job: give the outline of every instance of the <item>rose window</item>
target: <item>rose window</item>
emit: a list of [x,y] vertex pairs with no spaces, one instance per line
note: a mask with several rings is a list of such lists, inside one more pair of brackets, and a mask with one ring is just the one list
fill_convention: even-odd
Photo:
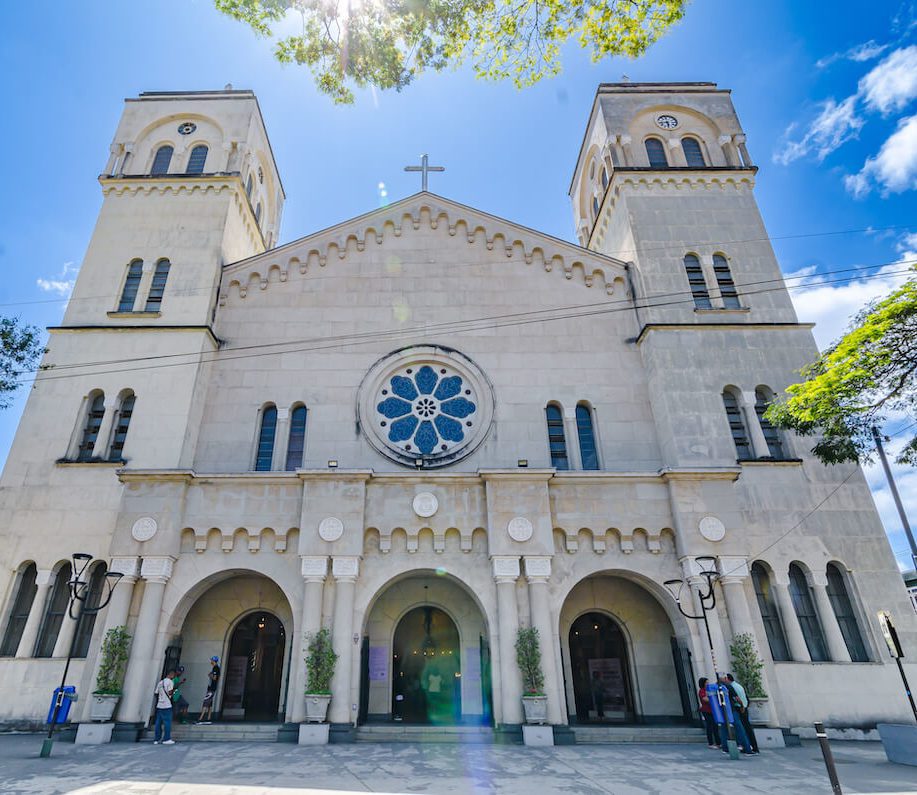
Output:
[[473,392],[463,376],[446,367],[425,364],[418,367],[405,367],[385,381],[379,392],[376,408],[378,423],[388,441],[408,455],[428,456],[447,453],[466,440],[466,434],[473,433],[478,409]]

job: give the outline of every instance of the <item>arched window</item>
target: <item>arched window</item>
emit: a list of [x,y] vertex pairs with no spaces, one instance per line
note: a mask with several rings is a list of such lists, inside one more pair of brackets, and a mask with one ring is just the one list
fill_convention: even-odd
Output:
[[171,160],[174,150],[171,145],[163,145],[157,151],[154,158],[151,170],[151,175],[163,175],[168,174]]
[[255,471],[271,471],[276,432],[277,416],[277,410],[275,406],[269,405],[262,410],[255,464]]
[[[73,654],[73,658],[86,658],[89,649],[96,619],[96,613],[87,613],[84,609],[77,627]],[[107,567],[103,562],[95,565],[89,579],[87,598],[83,608],[96,609],[101,602],[105,582]]]
[[546,407],[546,414],[548,437],[552,467],[561,470],[568,470],[569,466],[562,413],[559,407],[553,404]]
[[134,260],[129,265],[118,308],[118,312],[132,312],[142,276],[143,264],[141,260]]
[[768,446],[769,455],[776,460],[782,460],[784,456],[783,444],[778,430],[770,423],[764,415],[767,409],[770,404],[770,400],[764,390],[758,388],[755,393],[756,397],[755,409],[758,420]]
[[160,311],[165,288],[170,269],[170,263],[166,258],[158,261],[152,278],[145,308],[146,312],[156,312]]
[[736,309],[741,308],[741,304],[739,300],[735,285],[726,258],[721,255],[717,254],[713,256],[714,271],[718,286],[725,308],[730,309]]
[[135,403],[136,398],[133,392],[128,392],[122,397],[117,412],[113,435],[108,457],[108,460],[113,461],[122,460],[124,446]]
[[186,168],[186,174],[203,174],[208,152],[208,146],[202,144],[194,147],[190,154]]
[[583,470],[599,470],[599,465],[593,423],[592,411],[587,405],[578,404],[575,412],[578,437]]
[[97,392],[90,396],[86,420],[77,454],[77,461],[89,461],[93,455],[93,450],[104,416],[105,409],[103,392]]
[[250,173],[247,179],[245,188],[246,192],[248,198],[251,199],[252,192],[253,188],[253,177],[251,173]]
[[783,629],[778,610],[772,593],[769,573],[761,563],[755,562],[751,568],[751,574],[755,590],[757,602],[764,626],[772,658],[776,661],[786,661],[790,659]]
[[666,156],[664,144],[658,138],[648,138],[645,142],[645,147],[648,158],[650,168],[667,168],[669,164]]
[[262,212],[262,207],[260,202],[256,205],[255,212],[255,217],[256,223],[260,224]]
[[695,306],[696,308],[705,309],[709,309],[712,307],[705,279],[701,265],[697,256],[692,254],[689,254],[684,257],[684,265]]
[[601,182],[603,189],[607,189],[609,181],[607,170],[604,166],[601,175]]
[[789,589],[793,605],[812,661],[825,661],[829,659],[821,626],[815,609],[810,587],[807,581],[805,574],[797,564],[791,564],[789,568]]
[[850,656],[853,662],[868,662],[869,659],[848,592],[843,574],[835,564],[827,564],[827,593]]
[[593,197],[592,202],[593,217],[598,216],[600,205],[598,197]]
[[289,438],[285,467],[286,471],[292,471],[302,466],[304,450],[307,410],[305,406],[299,405],[292,410],[291,414]]
[[736,451],[738,460],[747,460],[752,458],[752,454],[747,431],[737,397],[730,390],[726,390],[721,394]]
[[59,632],[63,621],[67,614],[69,603],[69,581],[71,577],[71,566],[69,562],[62,565],[58,571],[47,604],[35,650],[34,656],[46,658],[52,656]]
[[15,656],[20,640],[28,619],[37,590],[37,569],[35,563],[30,563],[20,573],[16,592],[0,647],[0,657],[10,657]]
[[700,144],[695,138],[687,137],[681,140],[682,148],[688,167],[701,168],[705,167],[706,165]]

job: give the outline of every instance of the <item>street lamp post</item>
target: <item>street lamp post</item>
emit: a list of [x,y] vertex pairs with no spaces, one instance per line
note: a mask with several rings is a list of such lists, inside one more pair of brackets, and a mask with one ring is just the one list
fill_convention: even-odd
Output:
[[[712,556],[699,556],[694,559],[701,568],[699,575],[706,580],[706,588],[697,590],[701,611],[700,616],[687,612],[682,605],[681,594],[686,583],[684,579],[670,579],[663,583],[672,596],[680,613],[687,619],[703,621],[710,655],[714,671],[714,677],[717,681],[717,692],[725,720],[727,712],[722,691],[719,686],[718,679],[719,674],[714,646],[707,613],[716,609],[716,595],[714,585],[719,576],[715,568],[716,559]],[[726,723],[728,735],[729,756],[733,759],[738,759],[738,752],[733,725],[726,719]],[[689,584],[689,591],[693,591],[693,587]]]
[[69,597],[67,615],[77,623],[73,632],[63,673],[52,711],[49,730],[41,748],[40,757],[49,757],[53,746],[53,734],[59,713],[65,697],[64,690],[69,669],[79,635],[79,626],[84,615],[95,615],[106,607],[110,602],[114,589],[123,575],[118,572],[108,571],[104,577],[108,589],[97,605],[91,606],[87,604],[90,594],[90,579],[82,579],[94,557],[86,553],[73,553],[72,558],[72,575],[68,583]]

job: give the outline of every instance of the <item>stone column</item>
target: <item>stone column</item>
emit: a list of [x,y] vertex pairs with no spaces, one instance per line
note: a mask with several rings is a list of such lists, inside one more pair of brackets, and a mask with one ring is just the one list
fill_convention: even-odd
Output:
[[728,135],[723,135],[719,137],[718,141],[723,151],[728,166],[733,167],[740,167],[740,164],[737,151],[732,141],[732,137]]
[[712,254],[699,254],[699,259],[704,277],[705,284],[709,300],[712,308],[719,309],[724,308],[724,304],[716,277],[714,267]]
[[111,175],[115,173],[115,167],[120,156],[123,146],[118,143],[112,143],[110,146],[110,154],[103,173],[106,175]]
[[849,652],[827,592],[827,579],[826,572],[809,572],[809,578],[814,596],[815,606],[825,637],[830,660],[837,662],[850,662],[851,658]]
[[778,580],[775,575],[772,579],[772,590],[775,595],[791,659],[795,661],[810,662],[811,658],[789,593],[788,580]]
[[[133,594],[134,586],[139,576],[140,562],[138,557],[113,557],[108,568],[109,572],[120,572],[122,576],[111,595],[111,599],[105,611],[105,621],[101,637],[103,641],[109,630],[117,627],[126,625]],[[101,660],[97,659],[93,665],[94,670],[91,682],[94,687],[96,677]]]
[[155,268],[156,261],[143,261],[142,268],[141,278],[135,299],[133,311],[138,312],[146,311],[146,304],[150,289]]
[[303,696],[306,688],[307,673],[305,660],[308,650],[307,635],[320,629],[321,625],[323,590],[327,572],[327,556],[301,556],[301,570],[304,581],[304,594],[301,614],[299,643],[293,647],[299,650],[299,654],[293,661],[294,670],[292,694],[292,705],[290,709],[290,720],[297,723],[305,720],[305,700]]
[[353,613],[356,581],[359,571],[359,557],[333,557],[332,562],[332,573],[335,579],[335,591],[332,634],[333,648],[339,656],[331,686],[332,696],[329,713],[330,723],[352,723],[354,719],[351,708],[351,676],[355,644],[352,637],[353,627]]
[[129,142],[129,143],[124,144],[124,154],[118,167],[116,176],[123,176],[126,171],[127,166],[130,159],[133,155],[134,149],[134,144]]
[[756,458],[765,458],[770,456],[770,451],[755,409],[757,397],[754,391],[741,391],[741,407],[749,433],[751,444]]
[[563,411],[565,439],[566,442],[569,470],[578,470],[582,469],[582,465],[575,411],[575,407],[570,407],[564,406]]
[[682,147],[680,138],[674,137],[666,141],[670,154],[670,165],[677,167],[687,167],[687,161]]
[[547,556],[526,556],[524,560],[526,577],[528,584],[531,615],[531,625],[538,630],[547,699],[547,716],[549,724],[555,725],[563,722],[560,700],[559,682],[556,661],[554,624],[549,603],[548,584],[551,573],[551,558]]
[[624,166],[634,166],[634,158],[632,148],[632,139],[630,135],[622,135],[620,138],[620,142],[624,155]]
[[752,168],[754,165],[746,146],[746,136],[743,134],[733,136],[733,141],[736,146],[737,147],[743,163],[746,168]]
[[614,157],[612,161],[613,165],[616,166],[620,165],[622,166],[626,164],[623,146],[620,141],[620,136],[615,136],[612,145],[614,153]]
[[45,611],[46,603],[55,578],[53,570],[44,570],[38,569],[36,575],[36,583],[37,589],[31,605],[28,617],[16,651],[16,658],[27,658],[33,656],[40,627]]
[[502,724],[519,724],[523,723],[521,676],[515,661],[515,642],[518,629],[518,606],[516,596],[516,582],[520,574],[519,558],[512,556],[494,556],[492,560],[492,570],[496,585],[497,597],[498,641],[500,660],[499,677],[501,696]]
[[[52,658],[66,658],[69,653],[70,647],[76,631],[78,620],[71,617],[68,602],[68,608],[64,614],[54,647],[52,654]],[[74,603],[73,608],[74,614],[78,611],[79,605]]]
[[271,469],[274,471],[285,471],[289,437],[290,413],[289,408],[281,408],[277,407],[277,419]]
[[111,438],[112,431],[118,412],[118,408],[119,400],[117,395],[109,395],[105,402],[103,418],[93,446],[92,457],[103,459],[107,459]]
[[152,694],[158,672],[155,668],[154,654],[161,616],[165,587],[172,574],[174,557],[148,557],[143,559],[141,567],[141,577],[146,581],[138,619],[134,634],[125,678],[124,693],[118,709],[118,720],[126,722],[147,722]]
[[744,583],[750,574],[746,559],[738,557],[719,557],[718,562],[718,568],[721,575],[720,581],[733,636],[740,634],[750,634],[755,638],[755,633],[749,607],[744,588]]
[[[698,628],[702,638],[703,644],[709,655],[711,642],[715,659],[711,659],[711,668],[715,671],[724,672],[728,670],[729,658],[724,636],[717,609],[706,611],[707,622],[710,632],[710,639],[706,634],[706,629],[703,625],[703,620],[698,621]],[[690,607],[688,611],[698,616],[704,614],[700,599],[700,593],[706,593],[708,586],[708,579],[701,575],[701,567],[693,557],[685,557],[680,560],[686,583],[691,592]]]

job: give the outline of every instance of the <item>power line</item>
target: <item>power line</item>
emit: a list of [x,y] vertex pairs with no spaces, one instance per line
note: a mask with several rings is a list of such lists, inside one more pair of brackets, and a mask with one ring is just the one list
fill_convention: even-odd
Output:
[[[188,352],[127,359],[66,364],[37,371],[34,379],[19,380],[20,385],[32,381],[39,382],[113,372],[109,370],[90,372],[52,374],[64,370],[187,357],[196,357],[190,361],[170,362],[125,368],[117,372],[128,372],[218,361],[227,361],[252,357],[306,352],[368,343],[418,334],[443,333],[464,333],[491,328],[499,328],[617,313],[634,309],[650,309],[695,302],[690,298],[652,304],[636,304],[610,308],[607,303],[581,305],[585,310],[596,306],[603,307],[589,311],[567,313],[533,318],[528,315],[555,312],[566,308],[539,310],[526,313],[513,313],[473,319],[351,334],[334,337],[321,337],[312,339],[274,342],[215,351],[209,355],[198,352]],[[823,280],[819,284],[841,283],[857,279],[875,278],[910,273],[909,269],[888,273],[846,277],[834,280]],[[795,289],[802,289],[808,285],[783,286],[781,278],[779,287],[747,291],[743,295],[751,295]],[[329,343],[324,345],[268,350],[306,342],[304,343]],[[226,355],[242,351],[255,351],[236,355]],[[41,378],[40,373],[53,373]],[[521,316],[526,319],[509,320]]]

